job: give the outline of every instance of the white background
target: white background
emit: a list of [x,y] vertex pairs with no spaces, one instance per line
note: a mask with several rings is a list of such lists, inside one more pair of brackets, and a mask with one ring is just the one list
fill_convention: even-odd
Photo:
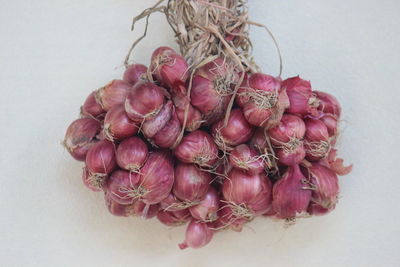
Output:
[[[281,223],[259,218],[241,233],[225,232],[216,235],[212,243],[203,249],[179,251],[177,245],[184,237],[184,228],[168,229],[155,220],[145,221],[113,217],[104,209],[102,195],[89,192],[81,183],[81,163],[73,161],[60,144],[68,124],[78,116],[80,105],[89,93],[112,79],[121,77],[123,60],[130,45],[142,32],[129,32],[131,18],[155,1],[135,0],[60,0],[56,1],[0,0],[0,9],[0,256],[0,266],[282,266],[399,266],[400,258],[400,191],[399,122],[400,2],[396,0],[300,0],[280,1],[250,0],[250,12],[253,20],[267,24],[275,34],[283,52],[285,77],[299,74],[304,78],[312,80],[314,88],[335,94],[343,105],[343,134],[340,144],[340,154],[355,165],[352,174],[341,178],[341,199],[337,209],[328,216],[302,220],[285,230]],[[149,36],[138,48],[134,57],[137,62],[147,63],[152,50],[161,45],[174,45],[172,33],[161,15],[156,15],[151,21]],[[261,29],[254,29],[252,36],[255,46],[255,55],[264,72],[276,75],[278,66],[271,41]]]

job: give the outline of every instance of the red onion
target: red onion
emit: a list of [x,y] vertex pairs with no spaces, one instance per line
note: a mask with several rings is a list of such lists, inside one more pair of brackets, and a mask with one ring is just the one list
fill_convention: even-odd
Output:
[[324,215],[330,212],[330,211],[334,209],[334,206],[330,209],[325,208],[321,206],[316,203],[310,203],[310,204],[307,211],[310,215],[314,215],[318,216],[320,215]]
[[115,201],[111,198],[109,193],[106,193],[105,196],[105,200],[107,208],[112,215],[117,216],[121,216],[126,217],[134,215],[133,206],[134,205],[126,205],[120,204]]
[[275,127],[268,130],[272,142],[276,148],[276,153],[278,156],[279,162],[288,166],[300,163],[304,158],[306,153],[303,144],[302,140],[305,134],[306,129],[305,124],[301,118],[297,116],[289,114],[285,114],[282,118],[280,123]]
[[145,65],[139,64],[131,64],[133,65],[129,65],[125,71],[123,76],[123,80],[124,80],[132,85],[134,85],[138,82],[141,81],[147,81],[147,68]]
[[168,226],[178,226],[186,223],[190,218],[190,214],[186,208],[185,210],[175,211],[168,211],[160,210],[157,215],[158,220],[162,223]]
[[220,203],[218,194],[216,190],[212,187],[209,187],[208,191],[204,199],[200,201],[198,205],[190,207],[189,209],[190,213],[195,219],[200,220],[206,222],[210,222],[214,221],[218,218],[217,216],[217,212],[219,208],[219,203]]
[[188,112],[186,120],[186,125],[185,129],[190,132],[196,131],[200,127],[203,122],[201,113],[197,109],[193,107],[188,96],[187,95],[187,91],[186,87],[182,84],[177,84],[171,88],[172,100],[173,100],[180,123],[183,125],[185,118],[185,112],[188,107]]
[[223,150],[230,150],[231,146],[235,146],[246,142],[250,139],[254,131],[253,127],[247,122],[243,114],[242,110],[238,108],[231,111],[227,125],[224,128],[224,119],[220,120],[212,126],[212,132],[215,141],[219,148]]
[[90,116],[96,118],[105,113],[105,112],[102,107],[96,100],[96,91],[93,91],[87,98],[84,103],[81,109],[83,115],[88,116]]
[[265,126],[268,120],[271,116],[278,105],[278,100],[280,92],[280,80],[265,74],[257,73],[244,80],[237,94],[237,101],[243,108],[244,115],[249,123],[256,126]]
[[107,140],[101,140],[91,147],[87,154],[86,159],[86,166],[91,174],[91,178],[90,178],[92,186],[102,188],[106,181],[107,175],[113,171],[116,166],[114,147],[113,143]]
[[150,139],[151,138],[155,136],[168,122],[171,118],[172,114],[172,105],[173,107],[172,101],[168,101],[161,109],[155,117],[144,122],[142,126],[142,131],[145,136],[146,137]]
[[152,139],[154,143],[158,146],[162,148],[171,148],[175,143],[177,139],[181,132],[182,127],[175,110],[173,108],[171,118],[161,130],[157,132],[157,133]]
[[191,203],[191,205],[195,205],[199,203],[205,197],[210,186],[211,180],[211,174],[207,172],[200,170],[196,165],[192,164],[181,164],[176,165],[175,172],[175,179],[173,187],[173,191],[174,195],[182,201],[186,203]]
[[150,68],[152,72],[158,81],[167,87],[171,87],[178,83],[185,83],[189,73],[188,70],[188,66],[184,58],[173,50],[172,48],[166,47],[160,47],[154,51],[151,58],[151,63]]
[[330,142],[328,130],[326,126],[322,121],[314,119],[309,118],[305,120],[306,127],[305,142],[306,154],[306,158],[311,161],[316,161],[326,157],[330,149]]
[[337,118],[333,115],[329,114],[325,114],[319,119],[323,122],[327,128],[328,132],[330,138],[332,138],[331,143],[333,143],[332,145],[334,145],[334,142],[335,142],[339,132],[338,126],[338,122]]
[[274,210],[279,218],[293,218],[305,212],[306,211],[311,199],[311,192],[310,187],[300,169],[299,165],[294,165],[289,167],[285,174],[283,175],[281,179],[276,182],[273,187],[273,200],[272,205]]
[[174,104],[176,108],[176,112],[181,123],[183,126],[184,122],[186,109],[188,108],[187,120],[185,129],[190,132],[196,130],[200,127],[203,122],[202,115],[199,110],[198,110],[191,105],[190,100],[187,96],[187,90],[185,86],[181,84],[177,84],[177,85],[171,88],[171,92],[173,99]]
[[187,163],[194,163],[200,166],[209,167],[213,166],[217,162],[218,156],[218,149],[211,136],[206,132],[201,130],[197,130],[184,136],[180,144],[175,148],[174,153],[177,158],[182,162]]
[[101,140],[94,145],[88,152],[86,158],[86,165],[89,171],[93,173],[105,174],[109,174],[112,172],[116,165],[115,161],[115,157],[114,144],[107,140]]
[[111,141],[117,140],[121,140],[134,135],[138,132],[138,127],[135,122],[129,119],[123,105],[116,105],[108,111],[105,117],[104,122],[104,128],[103,130],[106,137]]
[[80,161],[84,161],[86,157],[88,150],[98,141],[95,139],[101,128],[101,126],[99,122],[91,118],[81,118],[71,123],[66,132],[65,137],[63,143],[65,147],[71,155],[71,156]]
[[138,174],[126,171],[120,170],[115,170],[111,175],[107,182],[106,187],[111,199],[115,201],[120,204],[125,204],[123,205],[132,204],[136,200],[130,193],[133,187],[138,186],[139,178]]
[[282,87],[285,87],[290,103],[290,107],[286,111],[290,113],[304,115],[316,113],[315,112],[318,105],[318,101],[315,96],[313,96],[311,84],[309,81],[304,80],[297,76],[298,77],[293,77],[286,80],[282,83]]
[[233,149],[230,153],[229,160],[230,164],[234,167],[240,169],[256,174],[263,172],[266,165],[264,160],[256,150],[245,144],[241,144]]
[[300,140],[298,143],[291,142],[286,144],[281,148],[277,148],[275,151],[279,162],[287,166],[291,166],[297,164],[298,164],[305,158],[306,154],[306,152],[303,144]]
[[192,220],[189,224],[186,231],[186,236],[184,242],[178,245],[180,249],[185,249],[189,247],[196,249],[196,248],[200,248],[208,244],[211,240],[213,236],[213,231],[209,228],[207,224],[202,222],[197,222],[196,220]]
[[268,211],[271,207],[271,194],[272,186],[270,181],[264,173],[260,174],[251,174],[234,168],[228,175],[229,179],[224,180],[222,187],[222,192],[224,199],[228,202],[228,206],[232,209],[233,217],[242,218],[249,220],[253,219],[255,216],[260,215]]
[[308,172],[311,176],[311,181],[314,188],[312,195],[312,202],[317,204],[326,209],[330,210],[334,208],[337,202],[339,191],[339,184],[337,175],[333,171],[326,167],[322,165],[315,163],[311,167],[307,169]]
[[242,230],[244,225],[248,222],[248,218],[243,217],[235,212],[235,208],[230,207],[232,206],[225,205],[218,211],[217,216],[218,214],[218,219],[214,222],[213,223],[213,227],[216,229],[223,229],[228,227],[234,231],[239,232],[243,231]]
[[[190,132],[194,131],[200,128],[201,124],[203,123],[202,114],[196,109],[191,105],[189,105],[189,107],[186,124],[185,130],[189,131]],[[185,112],[185,109],[178,109],[177,108],[176,113],[182,125],[184,121]]]
[[91,179],[92,177],[90,173],[86,167],[84,167],[83,170],[82,176],[82,180],[85,186],[91,190],[95,192],[103,191],[102,190],[102,189],[96,186],[93,186]]
[[142,166],[146,160],[148,155],[148,150],[147,146],[144,141],[138,137],[131,137],[121,142],[117,149],[116,155],[116,159],[119,166],[124,169],[133,172],[139,172],[139,170]]
[[121,80],[113,80],[105,86],[101,88],[97,91],[96,98],[97,102],[101,105],[104,110],[107,111],[111,109],[113,107],[124,103],[129,90],[131,89],[132,85],[129,83],[125,81]]
[[275,209],[270,209],[270,210],[263,214],[262,216],[269,217],[276,217],[277,215],[277,213],[273,210]]
[[160,208],[166,211],[177,211],[181,210],[186,209],[188,208],[187,203],[183,202],[182,201],[177,199],[175,195],[171,192],[170,194],[159,203],[160,204]]
[[174,170],[173,166],[172,157],[166,151],[161,151],[150,154],[145,164],[142,168],[140,174],[139,186],[131,193],[142,200],[146,204],[154,204],[158,203],[168,196],[172,188],[174,181]]
[[294,139],[302,140],[305,134],[306,129],[305,124],[301,118],[297,116],[289,114],[285,114],[282,118],[280,124],[275,127],[268,130],[269,135],[271,139],[271,142],[275,145],[281,145],[289,142]]
[[225,59],[218,58],[197,69],[193,77],[191,93],[191,104],[195,107],[204,115],[204,118],[209,124],[223,117],[233,91],[232,86],[237,80],[237,75],[231,66]]
[[326,114],[330,114],[336,117],[336,118],[340,118],[341,112],[341,108],[340,104],[336,98],[332,95],[328,94],[329,93],[319,91],[315,91],[316,96],[319,101],[319,103],[318,110]]
[[140,122],[151,119],[156,116],[162,107],[164,100],[164,94],[163,89],[154,84],[155,83],[147,82],[145,83],[140,83],[136,84],[128,94],[126,100],[125,105],[125,109],[128,115],[132,120],[136,122]]

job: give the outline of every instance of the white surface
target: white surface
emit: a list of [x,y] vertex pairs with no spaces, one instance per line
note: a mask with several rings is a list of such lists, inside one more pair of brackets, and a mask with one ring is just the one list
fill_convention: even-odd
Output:
[[[67,126],[78,115],[79,107],[90,91],[121,75],[123,70],[120,66],[131,43],[141,32],[130,33],[131,17],[155,1],[123,0],[87,0],[0,1],[0,120],[2,127],[0,142],[0,210],[0,266],[280,266],[399,266],[400,257],[399,174],[399,92],[400,4],[399,0],[273,1],[250,0],[252,19],[268,24],[275,34],[283,51],[285,76],[297,75],[312,80],[314,87],[335,94],[342,103],[345,122],[343,136],[340,143],[340,153],[347,161],[356,164],[353,173],[341,179],[342,195],[338,209],[328,216],[302,220],[288,229],[283,229],[280,223],[262,219],[257,220],[241,233],[227,232],[216,235],[212,243],[201,250],[178,251],[177,243],[183,239],[184,228],[168,229],[154,220],[125,219],[110,216],[104,207],[102,196],[86,190],[81,183],[81,163],[73,161],[60,144]],[[150,37],[138,47],[136,61],[147,63],[152,50],[162,44],[174,45],[171,33],[162,17],[158,15],[151,20]],[[270,41],[262,30],[255,30],[253,36],[257,58],[265,72],[277,74],[276,56]]]

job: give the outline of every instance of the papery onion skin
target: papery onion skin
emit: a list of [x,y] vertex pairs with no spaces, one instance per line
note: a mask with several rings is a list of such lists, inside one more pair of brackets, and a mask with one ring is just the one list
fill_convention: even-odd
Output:
[[339,133],[338,124],[339,124],[337,119],[334,115],[328,114],[326,114],[319,119],[324,123],[327,128],[329,136],[332,139],[331,142],[333,146]]
[[104,114],[105,114],[105,110],[102,107],[96,100],[96,96],[97,92],[95,91],[93,91],[86,99],[81,109],[82,114],[86,116],[90,116],[91,117],[96,118]]
[[268,149],[268,141],[269,137],[266,132],[265,129],[261,128],[256,128],[256,129],[252,137],[251,138],[249,143],[251,147],[254,147],[259,153],[264,154]]
[[304,143],[306,151],[306,158],[311,161],[317,161],[326,157],[329,152],[330,148],[330,140],[328,130],[325,124],[321,121],[316,119],[309,118],[305,120],[306,128],[305,140]]
[[126,98],[125,105],[125,109],[128,115],[133,121],[138,122],[142,122],[154,118],[158,113],[162,107],[164,103],[165,96],[162,88],[150,82],[145,82],[136,84],[129,92]]
[[85,166],[83,169],[82,176],[82,180],[85,186],[90,189],[90,190],[94,192],[99,192],[103,189],[96,186],[91,183],[91,175],[87,168]]
[[206,223],[200,222],[195,221],[197,220],[192,220],[189,224],[187,228],[184,242],[180,243],[179,246],[180,249],[185,249],[189,247],[195,249],[203,247],[208,244],[211,240],[214,232],[210,229]]
[[185,224],[190,218],[190,214],[188,210],[184,209],[185,210],[175,211],[170,211],[160,210],[157,215],[158,220],[165,225],[170,226],[177,226]]
[[100,132],[101,128],[100,122],[94,119],[90,118],[82,118],[72,122],[66,131],[65,138],[63,142],[64,145],[73,158],[80,161],[84,161],[87,153],[90,148],[97,142],[96,137],[99,132]]
[[242,106],[245,117],[249,123],[255,126],[265,126],[268,120],[274,112],[274,110],[277,106],[281,85],[281,80],[272,76],[260,73],[255,73],[248,77],[247,80],[244,80],[238,92],[236,99],[240,106]]
[[[228,174],[232,169],[234,167],[228,162],[230,161],[223,161],[218,164],[215,171],[216,175],[215,179],[213,180],[217,183],[214,184],[218,186],[221,185],[226,178],[227,180]],[[219,190],[219,187],[216,188]]]
[[197,130],[184,136],[180,144],[174,149],[174,153],[177,158],[182,162],[187,163],[194,163],[203,166],[208,167],[212,166],[217,162],[218,158],[218,149],[213,139],[207,132],[201,130]]
[[265,74],[260,73],[256,73],[251,75],[245,75],[244,79],[238,91],[236,98],[238,104],[242,107],[246,104],[250,102],[254,102],[255,99],[252,97],[252,93],[256,92],[263,93],[261,92],[274,93],[278,94],[281,85],[280,80],[272,76]]
[[105,196],[105,203],[108,210],[112,215],[117,216],[126,217],[134,215],[133,209],[133,205],[126,205],[120,204],[111,198],[109,193],[106,193]]
[[212,187],[210,187],[203,200],[197,205],[193,206],[189,208],[190,213],[195,219],[207,222],[215,221],[218,218],[217,213],[219,206],[220,201],[219,198],[217,191]]
[[129,119],[126,113],[123,104],[117,105],[110,109],[107,113],[104,120],[104,128],[103,130],[107,139],[111,141],[117,140],[121,140],[134,135],[138,132],[138,127],[136,123]]
[[152,139],[154,143],[158,146],[162,148],[172,148],[176,142],[177,139],[181,132],[182,127],[175,110],[173,108],[171,118],[161,130],[157,132],[157,133]]
[[137,83],[141,81],[146,81],[147,79],[147,68],[145,65],[139,64],[131,64],[133,65],[129,65],[126,69],[123,76],[123,80],[124,80],[131,84],[131,85],[135,85]]
[[228,62],[222,58],[218,58],[197,69],[193,77],[191,93],[191,104],[198,109],[204,116],[205,121],[210,124],[217,120],[221,119],[225,113],[226,108],[229,102],[231,94],[233,93],[232,86],[237,80],[237,74],[235,74],[233,70],[230,70],[230,66]]
[[271,139],[271,142],[275,145],[281,145],[287,143],[293,139],[297,139],[301,140],[304,136],[306,131],[306,127],[304,122],[299,116],[288,114],[284,114],[278,126],[275,127],[268,130],[268,133]]
[[134,197],[129,195],[129,191],[137,185],[139,180],[138,174],[122,170],[115,170],[110,176],[107,182],[106,188],[109,195],[111,199],[120,204],[126,205],[131,204],[135,201]]
[[158,151],[150,154],[145,164],[141,169],[140,173],[139,188],[137,189],[139,193],[138,197],[146,204],[154,204],[158,203],[168,196],[172,188],[174,181],[174,169],[171,155],[165,151]]
[[253,136],[254,129],[246,120],[241,109],[239,108],[231,110],[227,125],[224,128],[224,119],[217,122],[212,126],[212,133],[216,142],[222,150],[228,149],[228,151],[231,146],[235,146],[247,142]]
[[314,187],[312,194],[312,201],[318,204],[322,207],[328,209],[333,209],[337,202],[339,191],[339,183],[337,175],[331,170],[327,167],[317,163],[315,163],[307,170],[311,176],[311,181]]
[[155,117],[151,119],[144,122],[141,129],[143,133],[146,138],[150,139],[156,135],[168,122],[171,118],[172,114],[172,105],[173,107],[172,101],[168,101],[161,109]]
[[245,144],[240,144],[242,145],[237,146],[230,152],[229,161],[232,166],[236,168],[241,169],[248,172],[257,174],[263,172],[266,166],[264,159],[260,155],[255,149]]
[[221,229],[228,228],[228,227],[232,230],[236,232],[241,232],[243,228],[244,225],[249,221],[248,218],[241,217],[235,216],[233,211],[231,207],[227,205],[222,204],[223,208],[220,209],[217,214],[218,215],[218,219],[214,222],[213,223],[213,227],[217,229]]
[[171,192],[170,194],[159,203],[161,209],[167,211],[177,211],[182,210],[187,208],[187,206],[181,200],[177,199],[175,195]]
[[113,171],[116,166],[115,151],[114,144],[107,140],[101,140],[91,147],[87,154],[86,159],[86,165],[89,171],[93,174],[105,175],[109,174]]
[[331,114],[337,118],[339,119],[341,115],[341,107],[339,101],[332,95],[328,93],[319,91],[314,91],[319,102],[318,110],[325,114]]
[[[207,79],[200,76],[195,76],[193,79],[193,85],[191,97],[191,102],[203,115],[206,121],[210,123],[223,117],[223,112],[226,108],[228,104],[229,98],[226,96],[220,96],[214,89],[211,81]],[[207,120],[210,119],[210,121]]]
[[262,109],[258,108],[255,104],[251,103],[247,104],[245,104],[243,108],[243,112],[246,119],[250,124],[258,127],[262,127],[266,125],[273,112],[271,109]]
[[196,165],[192,164],[187,164],[181,163],[176,166],[175,171],[175,179],[173,187],[173,192],[176,197],[185,202],[188,202],[196,204],[205,198],[210,185],[212,178],[210,173],[200,170]]
[[171,93],[177,115],[182,126],[184,124],[186,111],[187,109],[187,114],[185,130],[192,132],[196,130],[200,127],[203,122],[202,115],[200,111],[193,107],[191,103],[190,104],[190,99],[187,95],[187,89],[184,85],[180,84],[176,84],[175,86],[171,88]]
[[101,105],[104,110],[107,111],[111,109],[113,107],[117,105],[124,104],[127,95],[132,86],[131,84],[123,80],[113,80],[105,86],[101,88],[97,91],[96,98],[97,102]]
[[317,100],[313,96],[311,84],[310,82],[302,79],[298,76],[286,79],[282,84],[282,87],[286,88],[286,91],[289,98],[290,103],[290,107],[286,109],[286,112],[303,115],[311,114],[315,113],[318,104]]
[[311,215],[319,216],[324,215],[325,215],[334,209],[334,207],[333,207],[329,209],[323,207],[316,203],[311,202],[308,208],[307,212]]
[[290,150],[288,150],[284,148],[279,148],[275,150],[279,162],[287,166],[291,166],[297,164],[298,164],[303,161],[306,155],[306,152],[303,143],[300,143],[298,146]]
[[185,83],[189,74],[188,65],[185,59],[171,48],[167,47],[158,47],[153,53],[151,59],[151,63],[150,68],[153,74],[159,82],[168,87],[172,87],[178,83]]
[[[187,118],[185,130],[192,132],[200,128],[203,122],[203,118],[201,113],[191,105],[189,105],[188,113]],[[183,126],[186,110],[184,109],[177,109],[176,112],[180,122]]]
[[352,171],[353,165],[344,166],[344,161],[342,158],[338,158],[337,155],[337,150],[335,149],[331,149],[329,153],[327,158],[322,161],[325,161],[326,163],[325,165],[329,166],[330,169],[338,175],[342,176],[345,175],[349,174]]
[[305,183],[306,179],[300,169],[299,165],[290,166],[283,176],[274,184],[273,189],[273,199],[272,206],[278,217],[284,219],[289,218],[293,218],[307,211],[307,209],[311,199],[311,190],[309,189],[309,185]]
[[[247,219],[251,219],[255,216],[260,215],[268,211],[271,207],[271,196],[272,186],[270,181],[264,173],[260,174],[252,174],[233,168],[228,175],[229,179],[224,180],[222,187],[223,198],[231,204],[231,208],[235,208],[235,205],[245,205],[247,210],[243,217]],[[241,217],[236,215],[234,216]]]
[[134,172],[138,172],[139,170],[145,162],[148,156],[148,148],[146,144],[143,140],[138,137],[131,137],[121,142],[117,149],[116,154],[116,159],[119,166],[120,167],[126,170]]
[[133,211],[134,215],[139,216],[143,219],[150,219],[156,216],[158,216],[157,215],[159,211],[159,206],[157,205],[152,205],[146,204],[141,201],[137,201],[133,203]]

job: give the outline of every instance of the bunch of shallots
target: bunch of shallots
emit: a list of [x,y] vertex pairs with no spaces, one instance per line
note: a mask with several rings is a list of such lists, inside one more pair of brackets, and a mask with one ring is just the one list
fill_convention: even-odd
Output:
[[[108,210],[115,216],[139,216],[146,219],[155,217],[169,227],[188,223],[185,241],[178,246],[182,249],[187,247],[198,248],[208,244],[216,231],[227,228],[240,232],[244,225],[259,216],[263,216],[292,221],[300,216],[326,214],[335,208],[339,194],[338,175],[348,174],[352,167],[343,167],[343,160],[336,157],[335,145],[339,134],[338,124],[341,113],[340,105],[334,97],[324,92],[313,91],[309,82],[297,77],[284,80],[260,73],[241,73],[232,62],[223,58],[217,58],[200,67],[191,75],[185,59],[171,48],[161,46],[152,54],[150,67],[138,64],[130,65],[126,70],[122,80],[115,80],[90,94],[81,108],[81,117],[71,124],[66,133],[64,144],[74,159],[85,162],[82,176],[83,182],[90,190],[103,192]],[[232,99],[234,104],[232,109],[227,107]],[[233,89],[242,80],[238,90]]]

